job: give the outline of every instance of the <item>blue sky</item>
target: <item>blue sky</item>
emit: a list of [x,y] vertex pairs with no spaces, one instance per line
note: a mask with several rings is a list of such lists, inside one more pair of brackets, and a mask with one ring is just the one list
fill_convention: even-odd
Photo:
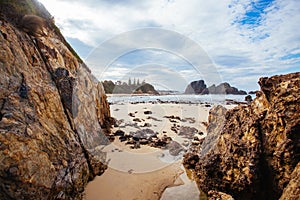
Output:
[[[257,82],[260,77],[300,71],[300,36],[299,32],[300,16],[300,0],[294,0],[191,0],[187,1],[181,0],[142,0],[138,1],[130,0],[115,1],[101,0],[40,0],[55,18],[56,23],[60,28],[65,37],[79,54],[86,61],[98,79],[128,80],[128,77],[144,79],[162,89],[184,90],[187,83],[194,80],[203,79],[209,84],[226,81],[239,89],[250,90],[255,90],[259,88]],[[196,44],[197,52],[190,47],[182,47],[184,50],[170,51],[175,45],[179,44],[180,38],[171,34],[169,38],[164,33],[152,36],[162,45],[153,45],[161,48],[150,48],[149,44],[119,55],[112,59],[108,66],[99,66],[89,62],[92,58],[107,56],[107,51],[115,53],[121,45],[128,47],[137,47],[132,38],[119,40],[120,36],[132,31],[145,28],[157,28],[174,32],[179,34]],[[117,42],[111,50],[103,49],[101,45],[108,41]],[[135,39],[145,39],[142,37],[148,37],[146,33],[139,36],[135,34]],[[210,64],[203,64],[204,55],[210,60]],[[204,72],[213,69],[214,75]],[[194,57],[200,52],[198,60]],[[219,76],[215,79],[211,79],[212,76]],[[103,63],[100,59],[98,63]]]

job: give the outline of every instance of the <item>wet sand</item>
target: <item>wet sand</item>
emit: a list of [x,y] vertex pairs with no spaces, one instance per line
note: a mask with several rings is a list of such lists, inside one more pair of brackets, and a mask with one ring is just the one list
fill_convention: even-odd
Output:
[[[108,168],[103,175],[97,177],[87,185],[85,192],[85,200],[113,200],[118,199],[127,200],[142,200],[147,199],[156,200],[160,199],[163,192],[166,188],[170,188],[162,198],[166,200],[172,198],[176,193],[173,186],[184,185],[179,191],[186,192],[186,195],[193,195],[193,198],[199,199],[199,192],[195,182],[187,180],[187,175],[184,176],[184,170],[181,163],[183,152],[177,156],[171,156],[168,151],[144,145],[137,149],[133,149],[121,142],[116,138],[114,142],[102,148],[107,154],[107,160],[109,161]],[[202,132],[204,135],[198,135],[199,139],[206,136],[206,126],[201,122],[207,122],[208,115],[210,108],[202,104],[181,104],[167,103],[161,104],[141,103],[137,104],[123,103],[111,105],[111,115],[119,120],[119,127],[113,129],[115,131],[120,129],[126,133],[140,129],[149,128],[162,135],[170,136],[175,141],[181,144],[188,141],[186,138],[180,136],[170,129],[173,126],[180,127],[184,126],[193,127]],[[172,115],[181,119],[176,121],[165,117]],[[147,123],[151,127],[142,127]],[[151,110],[150,114],[146,112]]]
[[148,199],[150,200],[159,199],[161,194],[167,186],[176,186],[175,181],[179,175],[184,172],[180,168],[180,163],[175,163],[162,169],[157,171],[146,173],[135,174],[133,173],[131,174],[127,172],[121,172],[117,170],[109,168],[102,176],[98,176],[95,180],[88,185],[86,191],[86,199],[91,200],[137,200]]

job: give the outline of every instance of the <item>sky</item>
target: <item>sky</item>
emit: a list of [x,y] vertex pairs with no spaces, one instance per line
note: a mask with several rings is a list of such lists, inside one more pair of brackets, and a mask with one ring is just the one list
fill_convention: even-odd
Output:
[[283,74],[300,71],[300,35],[299,31],[300,19],[300,0],[191,0],[187,1],[181,0],[113,0],[40,0],[54,17],[56,23],[67,40],[91,69],[95,76],[100,80],[127,81],[129,77],[144,80],[154,85],[159,89],[183,91],[188,83],[195,80],[204,79],[207,85],[229,82],[233,86],[247,91],[260,89],[257,83],[260,77]]

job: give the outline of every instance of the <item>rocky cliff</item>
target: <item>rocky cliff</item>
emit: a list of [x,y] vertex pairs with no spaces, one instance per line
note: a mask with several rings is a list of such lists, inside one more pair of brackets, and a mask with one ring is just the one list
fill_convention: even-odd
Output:
[[244,95],[248,94],[246,92],[242,90],[238,90],[237,88],[230,86],[230,84],[225,82],[218,85],[217,86],[213,85],[207,88],[207,87],[204,81],[202,80],[197,80],[199,81],[194,81],[190,83],[187,87],[185,91],[185,94],[201,94],[199,95],[208,94],[229,94],[240,95]]
[[186,167],[193,169],[198,179],[199,187],[209,193],[210,190],[215,190],[227,193],[231,195],[236,199],[280,199],[298,199],[300,195],[299,172],[300,148],[300,72],[268,78],[261,78],[259,82],[261,89],[254,101],[250,105],[244,106],[239,106],[231,110],[226,111],[226,109],[220,106],[213,108],[210,112],[208,131],[208,135],[204,140],[201,146],[195,146],[185,156],[184,162]]
[[102,85],[93,77],[88,69],[64,39],[54,24],[50,15],[41,4],[34,0],[11,0],[0,2],[1,13],[0,18],[0,199],[80,199],[85,186],[89,180],[102,173],[106,170],[105,159],[105,154],[95,148],[107,142],[104,133],[109,131],[111,121],[109,108]]

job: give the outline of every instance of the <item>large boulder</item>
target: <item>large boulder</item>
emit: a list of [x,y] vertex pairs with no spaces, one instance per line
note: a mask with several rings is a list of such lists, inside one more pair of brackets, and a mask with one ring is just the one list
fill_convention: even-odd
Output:
[[[208,134],[201,146],[193,147],[191,151],[185,155],[185,166],[194,169],[195,173],[198,178],[199,186],[206,192],[213,190],[222,191],[231,195],[236,199],[277,199],[282,195],[286,195],[287,192],[281,193],[284,191],[299,191],[299,187],[294,186],[298,179],[293,175],[298,173],[296,166],[299,162],[300,158],[300,139],[299,135],[300,129],[300,72],[268,78],[261,78],[259,82],[261,89],[254,101],[250,105],[244,106],[239,106],[224,113],[224,108],[219,106],[214,108],[210,111]],[[296,194],[288,194],[292,196]]]
[[50,16],[44,8],[37,2],[33,0],[19,1],[14,0],[1,2],[0,29],[0,157],[0,199],[76,199],[81,198],[84,188],[88,182],[96,176],[102,174],[106,168],[105,161],[106,155],[95,147],[108,143],[104,133],[109,133],[109,124],[111,120],[108,103],[102,86],[91,74],[89,70],[69,46],[57,29],[52,28],[56,26],[51,23],[51,19],[45,19],[43,30],[48,35],[40,34],[34,34],[29,30],[24,30],[23,26],[18,26],[18,21],[13,21],[17,15],[45,13],[39,17]]

